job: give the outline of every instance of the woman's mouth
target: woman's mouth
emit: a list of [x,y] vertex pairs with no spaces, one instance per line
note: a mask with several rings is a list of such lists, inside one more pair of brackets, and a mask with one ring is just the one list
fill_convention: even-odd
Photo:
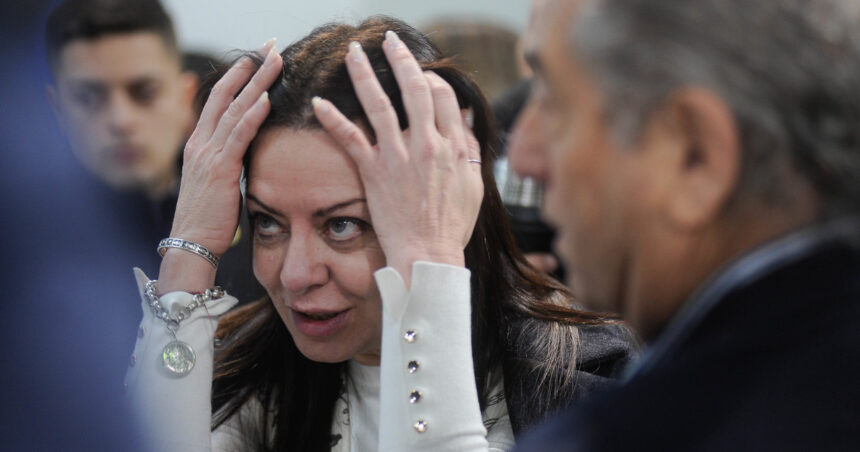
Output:
[[320,311],[312,312],[304,312],[293,309],[290,310],[293,323],[299,332],[307,336],[321,338],[333,335],[339,331],[346,323],[351,308],[342,311],[332,312],[324,312]]
[[337,313],[321,313],[317,314],[311,313],[303,313],[305,314],[300,314],[310,318],[313,320],[327,320],[333,318],[339,314]]

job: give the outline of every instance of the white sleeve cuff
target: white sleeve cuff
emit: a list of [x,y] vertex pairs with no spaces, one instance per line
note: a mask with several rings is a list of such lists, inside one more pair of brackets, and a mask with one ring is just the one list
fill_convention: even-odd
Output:
[[[185,450],[211,450],[211,393],[214,347],[213,339],[218,322],[217,316],[224,313],[238,302],[236,298],[228,295],[192,312],[176,332],[176,339],[190,344],[196,356],[195,365],[188,375],[177,377],[164,368],[161,353],[165,345],[174,340],[163,321],[155,318],[143,294],[145,285],[149,280],[140,269],[134,268],[140,292],[143,314],[134,351],[130,359],[126,380],[127,391],[135,408],[141,419],[146,438],[154,450],[176,451]],[[193,295],[186,292],[171,292],[160,297],[161,304],[169,313],[192,302]]]
[[407,290],[400,275],[392,268],[384,268],[375,273],[383,304],[383,330],[381,368],[381,383],[380,450],[425,450],[442,451],[487,450],[486,431],[482,422],[474,376],[471,341],[470,271],[462,267],[426,262],[414,262],[412,270],[412,288]]

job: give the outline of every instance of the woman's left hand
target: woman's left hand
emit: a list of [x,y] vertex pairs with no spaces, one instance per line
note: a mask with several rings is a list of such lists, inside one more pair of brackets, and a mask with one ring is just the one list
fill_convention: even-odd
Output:
[[346,64],[358,97],[377,138],[377,145],[371,146],[363,130],[345,117],[328,100],[314,99],[315,114],[323,126],[346,150],[356,163],[363,183],[373,226],[388,263],[400,273],[409,288],[413,262],[420,260],[464,266],[464,249],[473,232],[483,196],[480,160],[480,147],[460,109],[453,88],[434,72],[423,72],[411,53],[394,32],[388,31],[383,48],[400,88],[410,127],[401,132],[396,113],[375,75],[366,55],[357,43],[350,44]]

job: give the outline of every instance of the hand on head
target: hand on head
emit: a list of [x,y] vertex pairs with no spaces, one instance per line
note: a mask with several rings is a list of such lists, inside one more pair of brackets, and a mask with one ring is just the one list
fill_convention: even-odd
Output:
[[398,270],[408,286],[413,262],[423,260],[462,266],[464,261],[463,251],[472,234],[483,197],[483,187],[480,164],[480,147],[458,105],[454,91],[440,76],[430,71],[422,72],[415,58],[394,32],[388,31],[383,49],[403,94],[403,100],[409,121],[409,129],[401,131],[395,111],[376,77],[366,56],[358,43],[351,43],[346,63],[358,97],[364,109],[377,140],[372,146],[364,130],[341,114],[331,102],[321,99],[314,99],[314,111],[321,124],[347,151],[356,163],[365,188],[374,228],[389,265]]
[[240,198],[239,183],[242,167],[242,157],[270,109],[266,91],[281,71],[281,58],[271,42],[266,44],[263,50],[268,52],[263,65],[255,71],[256,67],[250,59],[244,58],[234,65],[215,85],[205,105],[198,123],[185,149],[182,180],[172,235],[202,244],[219,256],[226,251],[232,240],[238,220],[238,211]]
[[[282,58],[274,48],[274,39],[266,43],[260,51],[266,55],[264,63],[258,68],[249,58],[240,59],[215,85],[204,107],[197,125],[185,148],[181,184],[171,236],[199,243],[219,257],[229,248],[238,224],[240,201],[239,182],[242,170],[242,159],[251,141],[268,113],[270,108],[266,90],[274,81],[282,69]],[[172,279],[161,278],[159,288],[163,292],[173,289],[193,290],[196,286],[209,287],[214,280],[214,270],[201,266],[205,261],[187,253],[174,253],[168,249],[160,273]],[[165,271],[178,262],[181,258],[185,269],[189,264],[201,268],[200,277],[213,281],[187,280],[198,272],[181,272],[183,280],[179,281],[179,272]]]

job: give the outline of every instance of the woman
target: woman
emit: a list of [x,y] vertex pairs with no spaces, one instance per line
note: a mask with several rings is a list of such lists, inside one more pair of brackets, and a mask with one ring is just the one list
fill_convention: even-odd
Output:
[[[390,18],[376,16],[355,27],[338,24],[322,26],[278,55],[269,42],[265,60],[243,59],[221,77],[213,89],[186,150],[181,191],[172,236],[202,245],[216,256],[230,245],[240,202],[238,179],[244,165],[247,184],[245,195],[254,236],[254,270],[269,297],[222,317],[212,366],[214,318],[236,302],[228,296],[207,303],[177,325],[158,315],[192,304],[193,294],[213,285],[214,266],[189,250],[167,246],[157,285],[149,284],[140,336],[127,382],[148,421],[158,449],[363,450],[505,450],[513,446],[515,434],[608,380],[628,358],[632,344],[621,327],[601,316],[571,309],[569,296],[560,285],[529,267],[515,248],[490,168],[495,138],[486,103],[472,81],[440,56],[427,38],[406,24]],[[177,344],[189,344],[197,358],[174,361]]]

